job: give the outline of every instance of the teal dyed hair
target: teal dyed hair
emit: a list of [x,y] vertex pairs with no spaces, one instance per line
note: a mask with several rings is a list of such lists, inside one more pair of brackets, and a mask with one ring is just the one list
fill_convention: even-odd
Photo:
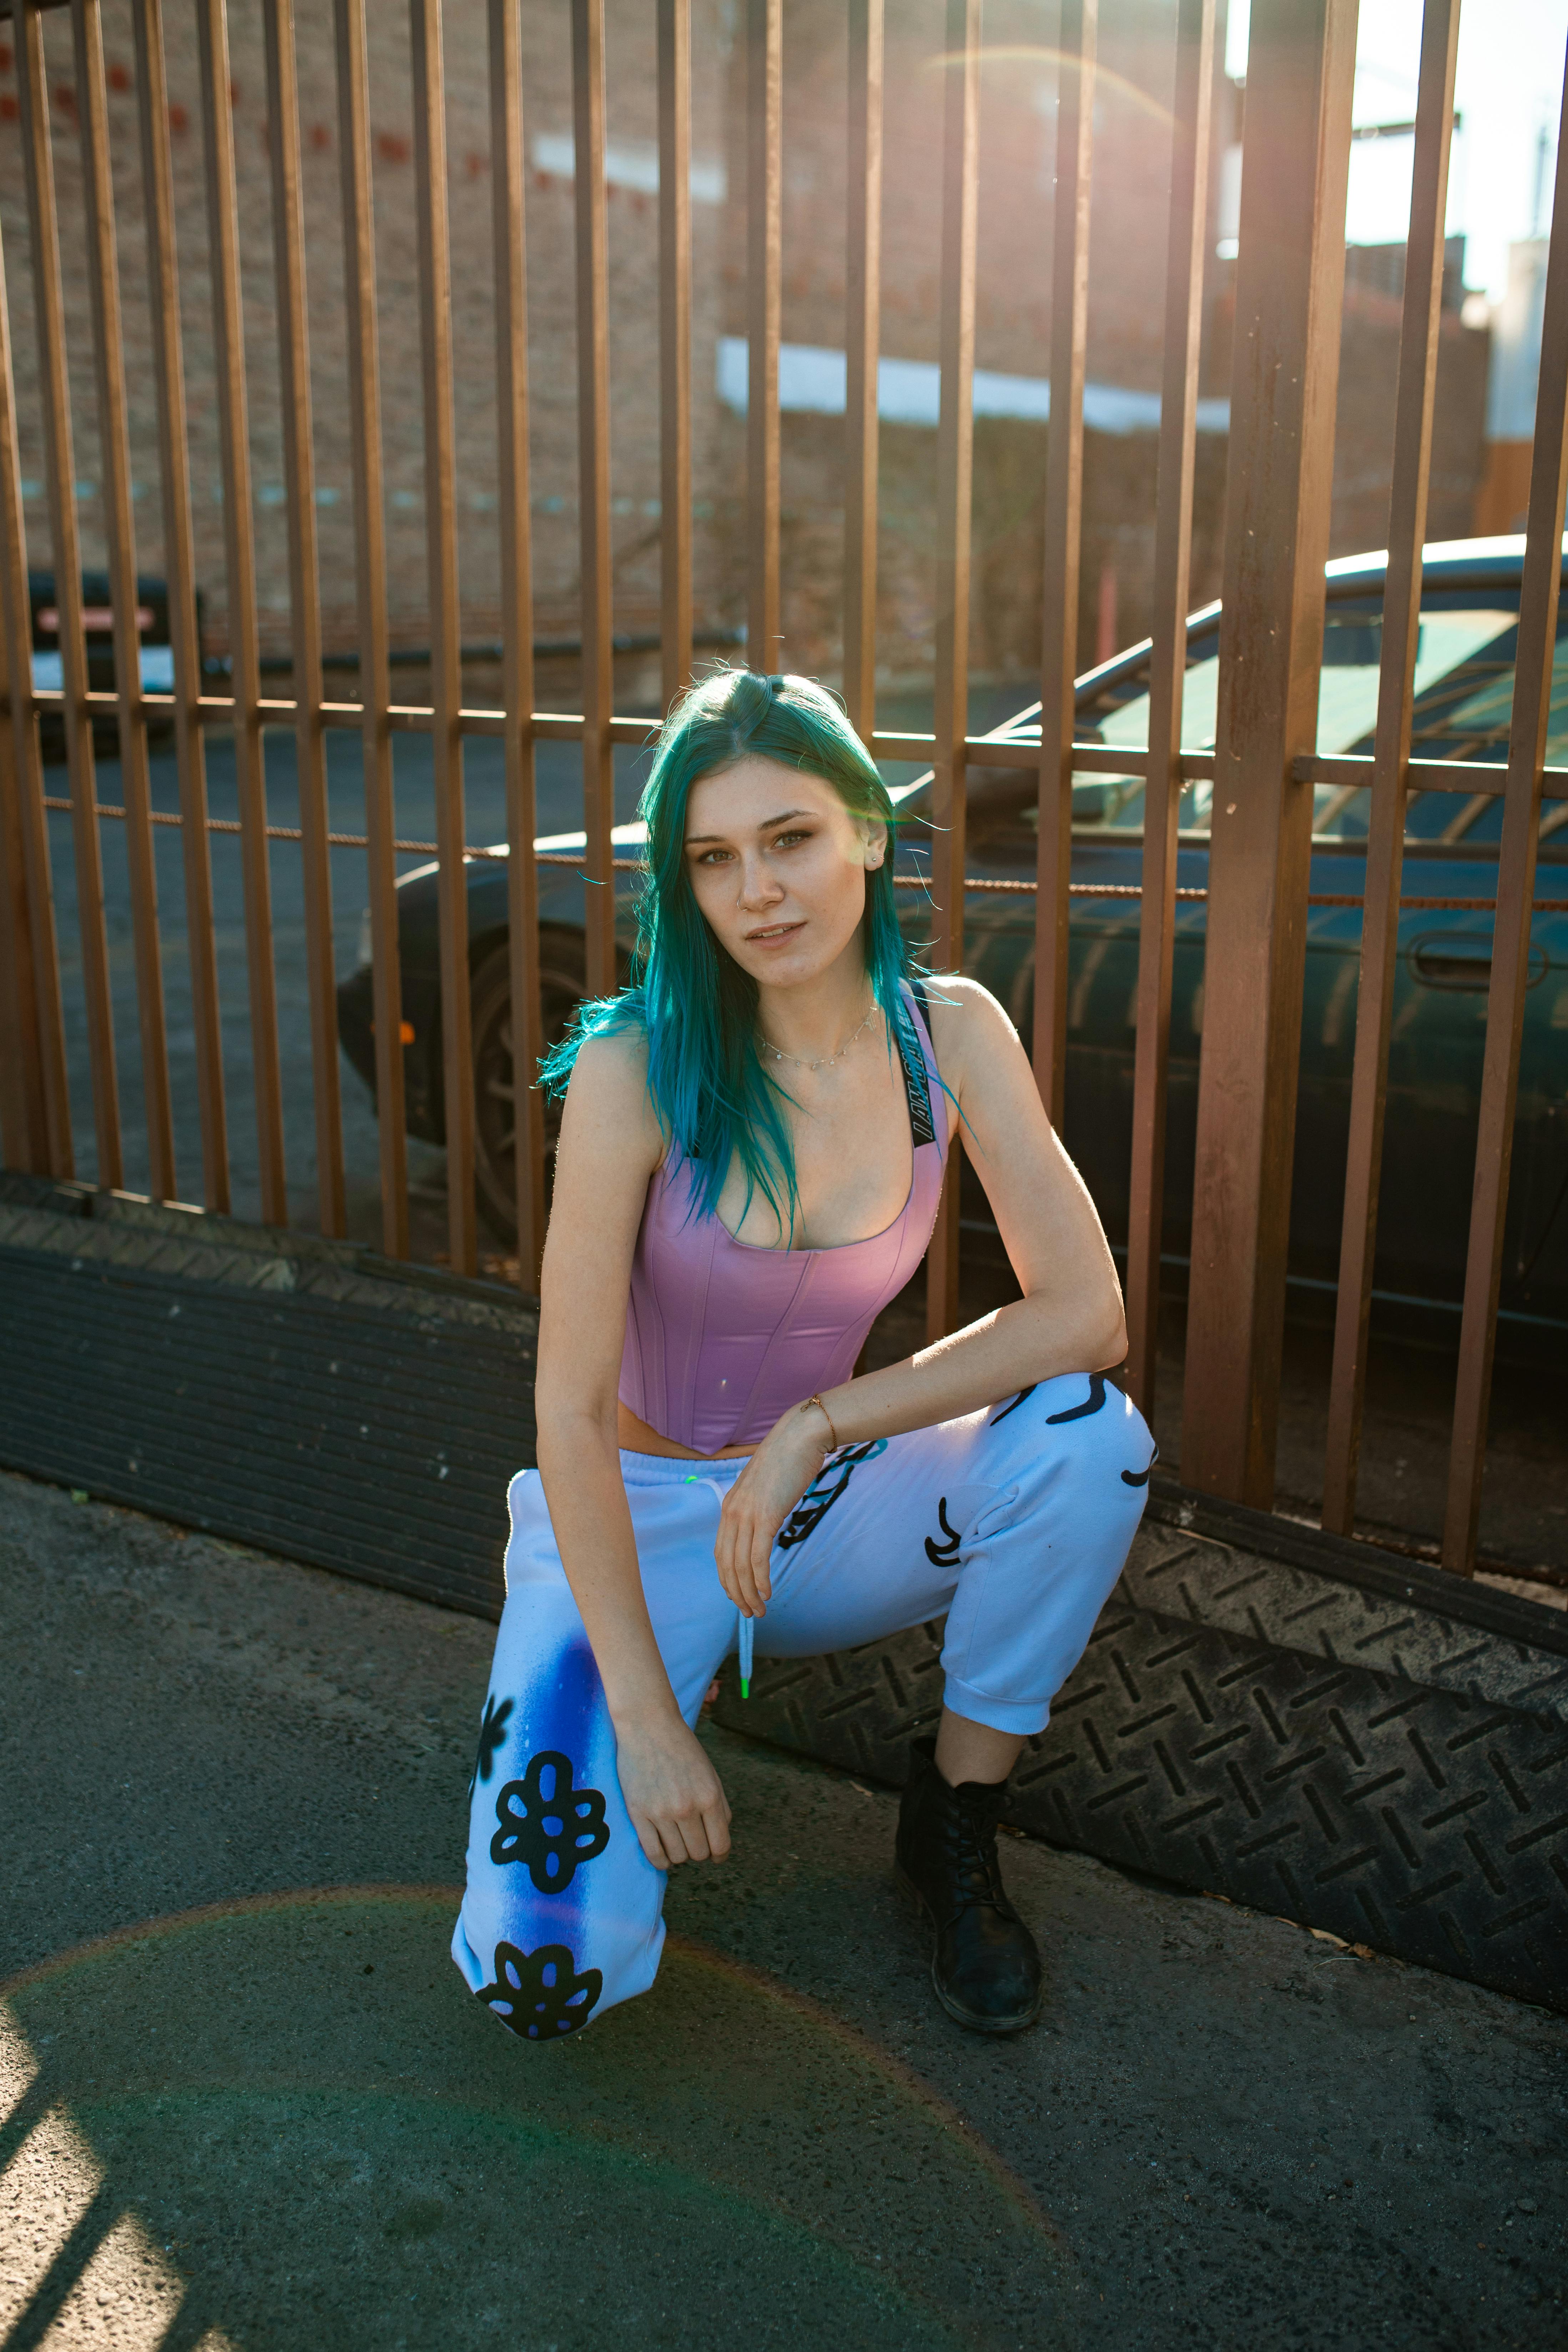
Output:
[[[854,816],[894,827],[894,811],[876,766],[834,698],[810,679],[725,669],[698,683],[675,707],[662,730],[638,811],[647,825],[647,877],[638,905],[637,978],[618,996],[583,1003],[572,1031],[541,1063],[542,1081],[550,1093],[563,1092],[582,1044],[594,1037],[634,1032],[647,1038],[648,1090],[662,1129],[678,1153],[692,1165],[694,1213],[712,1213],[731,1159],[740,1160],[751,1195],[760,1191],[788,1234],[797,1203],[795,1166],[781,1087],[763,1066],[757,1041],[758,985],[720,945],[695,899],[684,849],[689,795],[699,781],[755,755],[827,782]],[[900,985],[911,968],[896,913],[890,855],[867,875],[863,934],[868,975],[892,1036],[910,1024]]]

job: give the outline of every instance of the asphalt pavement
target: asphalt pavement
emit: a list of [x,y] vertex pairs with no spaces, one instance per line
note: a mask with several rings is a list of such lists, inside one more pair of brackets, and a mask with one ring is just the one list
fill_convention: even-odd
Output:
[[466,1993],[447,1955],[491,1630],[484,1623],[0,1475],[0,2344],[146,2352],[590,2352],[624,2340],[678,2348],[1160,2347],[1458,2352],[1568,2341],[1568,2021],[1200,1895],[1183,1895],[1020,1837],[1006,1841],[1006,1877],[1047,1955],[1047,2007],[1035,2032],[999,2044],[964,2034],[933,2003],[923,1948],[889,1881],[894,1798],[710,1727],[705,1734],[735,1809],[734,1859],[674,1877],[668,1956],[655,1991],[547,2051],[519,2045]]

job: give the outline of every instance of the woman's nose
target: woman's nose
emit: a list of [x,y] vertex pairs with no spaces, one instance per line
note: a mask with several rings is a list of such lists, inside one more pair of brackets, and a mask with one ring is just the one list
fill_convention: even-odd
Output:
[[743,863],[738,903],[744,908],[755,908],[777,902],[784,895],[783,887],[761,859],[753,860],[749,858]]

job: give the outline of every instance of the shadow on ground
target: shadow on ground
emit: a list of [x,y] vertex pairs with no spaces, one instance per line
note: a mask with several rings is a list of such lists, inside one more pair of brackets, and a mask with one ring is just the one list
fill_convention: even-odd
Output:
[[473,1736],[489,1663],[488,1626],[0,1476],[0,1785],[7,1791],[0,1989],[0,2345],[127,2352],[594,2351],[631,2335],[648,2347],[1542,2347],[1563,2339],[1568,2026],[1539,2011],[1385,1960],[1361,1960],[1287,1923],[1133,1880],[1088,1858],[1011,1840],[1007,1877],[1047,1952],[1046,2021],[1010,2044],[965,2036],[931,2001],[923,1954],[889,1883],[893,1798],[716,1729],[708,1735],[736,1812],[735,1861],[672,1883],[670,1950],[656,1990],[550,2049],[520,2048],[464,1990],[447,1957]]
[[[714,1953],[672,1949],[655,1994],[598,2032],[544,2052],[520,2052],[461,1989],[447,1958],[456,1893],[392,1888],[288,1896],[163,1921],[37,1970],[9,1994],[16,2074],[37,2063],[7,2123],[8,2154],[53,2111],[71,2118],[79,2179],[99,2185],[70,2242],[29,2287],[26,2343],[55,2315],[121,2210],[158,2220],[149,2259],[192,2276],[169,2350],[216,2328],[236,2342],[362,2347],[606,2342],[630,2330],[647,2344],[799,2343],[806,2314],[820,2341],[924,2349],[975,2342],[973,2288],[1058,2340],[1067,2261],[1035,2203],[913,2074],[817,2009]],[[943,2226],[953,2210],[966,2216],[961,2238]]]

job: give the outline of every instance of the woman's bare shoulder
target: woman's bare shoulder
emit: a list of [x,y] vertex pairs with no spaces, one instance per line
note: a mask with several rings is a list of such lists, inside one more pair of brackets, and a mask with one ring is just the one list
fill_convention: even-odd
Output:
[[926,979],[925,990],[931,1038],[939,1066],[952,1084],[964,1066],[978,1056],[988,1057],[1019,1050],[1017,1033],[1007,1013],[993,993],[975,980],[955,973],[936,973]]
[[571,1090],[595,1091],[609,1087],[634,1087],[646,1092],[648,1052],[647,1034],[638,1023],[629,1020],[623,1026],[585,1036],[577,1049],[570,1083]]
[[642,1029],[630,1025],[585,1039],[578,1051],[567,1089],[563,1115],[561,1150],[570,1159],[584,1147],[596,1155],[610,1150],[616,1159],[628,1158],[651,1170],[662,1155],[663,1142],[647,1084],[647,1044]]

